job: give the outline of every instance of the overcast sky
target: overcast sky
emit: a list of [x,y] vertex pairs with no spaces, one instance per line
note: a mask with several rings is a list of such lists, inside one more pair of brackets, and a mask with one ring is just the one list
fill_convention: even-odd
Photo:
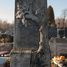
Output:
[[[14,10],[15,6],[14,3],[15,5],[15,0],[0,0],[0,19],[5,20],[7,20],[9,22],[13,22],[14,20]],[[53,9],[54,9],[55,17],[60,17],[61,14],[64,9],[67,9],[67,0],[48,0],[48,6],[51,5],[52,5]]]

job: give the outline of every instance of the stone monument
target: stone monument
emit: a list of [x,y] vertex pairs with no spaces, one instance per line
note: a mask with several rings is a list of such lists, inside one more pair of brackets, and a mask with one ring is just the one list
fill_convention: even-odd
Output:
[[13,48],[11,52],[11,62],[10,66],[13,67],[40,67],[38,66],[43,67],[50,67],[50,52],[48,43],[47,30],[47,18],[46,14],[47,8],[47,0],[15,0],[15,29],[14,40],[14,44]]

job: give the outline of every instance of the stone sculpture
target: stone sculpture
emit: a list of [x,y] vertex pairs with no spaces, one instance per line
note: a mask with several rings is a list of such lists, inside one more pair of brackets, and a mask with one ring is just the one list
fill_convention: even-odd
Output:
[[[47,31],[47,18],[46,14],[47,6],[47,0],[16,0],[15,3],[15,30],[14,41],[14,45],[13,49],[11,53],[11,67],[31,67],[29,66],[34,67],[40,67],[38,66],[43,67],[50,67],[50,55],[48,42]],[[15,61],[16,59],[16,63]]]

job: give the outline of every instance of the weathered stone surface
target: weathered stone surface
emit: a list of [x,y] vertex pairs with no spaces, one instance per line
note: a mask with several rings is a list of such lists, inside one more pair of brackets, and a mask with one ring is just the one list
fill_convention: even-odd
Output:
[[22,48],[20,47],[25,48],[38,48],[39,44],[38,46],[40,38],[39,33],[39,28],[41,27],[42,23],[41,23],[43,18],[45,14],[45,12],[47,8],[47,1],[43,0],[16,0],[16,15],[15,13],[16,17],[15,23],[16,21],[15,28],[16,28],[15,31],[15,46],[19,47],[17,48]]
[[20,47],[25,48],[38,48],[39,40],[39,24],[36,22],[39,21],[38,17],[34,16],[36,15],[32,13],[37,11],[32,10],[33,6],[33,1],[23,0],[16,0],[16,20],[15,23],[16,21],[15,28],[16,28],[15,31],[16,32],[15,35],[15,44],[18,48],[22,48]]
[[[47,0],[16,0],[15,19],[15,32],[14,41],[14,45],[12,53],[16,52],[14,53],[16,54],[11,54],[11,67],[31,67],[29,66],[34,67],[39,67],[40,64],[40,66],[41,67],[50,67],[50,55],[48,42],[47,31],[47,18],[46,14],[47,8]],[[28,48],[31,52],[30,53],[25,53],[26,50],[26,52],[29,50],[27,50]],[[39,64],[39,62],[40,62],[42,63]],[[18,54],[15,53],[19,52],[18,53]],[[31,60],[31,65],[30,63]]]
[[37,27],[34,23],[31,23],[31,20],[27,25],[27,27],[25,27],[22,23],[22,22],[17,21],[16,23],[16,27],[15,40],[15,44],[16,46],[14,47],[23,48],[34,48],[34,49],[38,48],[39,41],[39,37],[38,39],[39,36],[39,33]]
[[30,67],[30,59],[31,55],[28,53],[14,53],[16,54],[12,54],[11,57],[11,65],[9,66],[14,67]]

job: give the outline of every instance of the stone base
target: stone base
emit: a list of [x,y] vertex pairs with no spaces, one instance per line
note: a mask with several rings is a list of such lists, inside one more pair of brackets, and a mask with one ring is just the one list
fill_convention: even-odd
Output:
[[30,67],[30,63],[31,53],[29,51],[25,52],[18,52],[20,51],[17,52],[15,51],[11,53],[11,62],[10,67]]

